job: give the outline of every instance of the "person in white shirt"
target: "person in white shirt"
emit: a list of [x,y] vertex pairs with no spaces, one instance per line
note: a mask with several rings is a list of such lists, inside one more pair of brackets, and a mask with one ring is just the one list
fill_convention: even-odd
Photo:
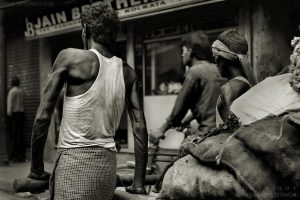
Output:
[[13,162],[24,162],[25,160],[25,154],[24,131],[24,93],[23,91],[20,87],[20,79],[16,76],[12,78],[11,84],[12,86],[8,93],[7,100],[7,113],[9,120],[9,129],[11,142],[10,152],[11,150],[9,159]]

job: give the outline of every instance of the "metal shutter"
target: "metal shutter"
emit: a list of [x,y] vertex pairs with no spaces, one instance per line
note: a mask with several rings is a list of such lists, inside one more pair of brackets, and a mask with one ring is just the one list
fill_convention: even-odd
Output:
[[39,68],[39,40],[24,41],[24,37],[25,36],[21,35],[16,37],[11,38],[7,38],[7,75],[8,87],[11,88],[11,78],[16,75],[20,78],[21,84],[25,94],[24,102],[25,106],[25,125],[24,129],[25,133],[25,142],[26,146],[30,146],[31,134],[36,111],[38,107],[40,99]]

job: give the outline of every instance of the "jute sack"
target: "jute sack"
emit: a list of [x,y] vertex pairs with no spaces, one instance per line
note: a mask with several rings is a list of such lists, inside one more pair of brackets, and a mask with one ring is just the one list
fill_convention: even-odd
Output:
[[172,199],[177,200],[188,199],[192,200],[209,199],[211,200],[216,199],[250,199],[251,195],[245,191],[245,190],[234,177],[232,174],[223,169],[214,169],[210,167],[203,165],[195,159],[190,155],[188,155],[176,161],[172,167],[168,170],[164,177],[161,191],[157,199],[160,200],[164,199],[167,200]]
[[266,162],[277,174],[279,174],[283,181],[287,181],[287,184],[293,185],[299,187],[300,185],[300,117],[300,113],[292,113],[287,115],[260,120],[250,125],[251,126],[242,127],[235,133],[235,137],[246,145],[251,151],[260,156],[260,158]]
[[[200,162],[203,163],[209,164],[214,167],[219,167],[225,169],[229,172],[233,174],[238,182],[252,194],[255,199],[268,200],[273,199],[276,194],[276,189],[279,183],[279,179],[276,173],[273,172],[268,165],[255,154],[248,149],[243,143],[233,137],[232,138],[230,133],[222,133],[218,135],[212,136],[207,138],[199,144],[195,143],[189,143],[183,144],[183,148],[191,155]],[[224,190],[220,186],[219,190]]]

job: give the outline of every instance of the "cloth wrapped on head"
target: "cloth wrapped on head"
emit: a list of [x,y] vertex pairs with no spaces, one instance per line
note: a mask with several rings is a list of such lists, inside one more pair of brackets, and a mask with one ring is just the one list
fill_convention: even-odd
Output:
[[233,61],[238,59],[241,65],[243,71],[251,86],[254,86],[257,82],[257,81],[250,63],[247,56],[248,46],[246,38],[238,33],[236,30],[232,29],[225,31],[219,35],[217,40],[213,43],[212,47],[212,51],[215,57],[221,57],[228,60]]

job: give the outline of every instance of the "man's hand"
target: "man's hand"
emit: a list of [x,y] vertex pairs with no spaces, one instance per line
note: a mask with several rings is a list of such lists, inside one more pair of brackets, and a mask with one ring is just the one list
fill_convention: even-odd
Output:
[[50,175],[52,175],[48,172],[44,172],[46,171],[39,173],[38,173],[30,171],[29,175],[27,177],[32,179],[39,180],[48,180],[50,179]]
[[131,186],[125,188],[126,190],[126,192],[133,194],[142,194],[147,195],[147,193],[144,187],[136,187],[135,185],[131,185]]
[[163,139],[165,138],[164,134],[170,127],[169,128],[168,123],[164,123],[159,129],[154,131],[150,132],[149,137],[149,141],[154,144],[158,144],[159,143],[159,139]]
[[176,128],[175,130],[179,132],[185,133],[187,130],[187,129],[191,128],[189,124],[187,125],[182,125]]
[[165,137],[163,132],[159,129],[158,130],[150,132],[149,135],[149,142],[150,142],[156,145],[157,144],[158,144],[160,139],[164,139]]

